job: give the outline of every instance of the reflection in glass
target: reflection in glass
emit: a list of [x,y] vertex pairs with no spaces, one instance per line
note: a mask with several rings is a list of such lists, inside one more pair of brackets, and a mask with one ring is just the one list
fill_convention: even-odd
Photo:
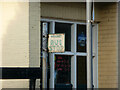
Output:
[[71,56],[60,55],[56,55],[55,58],[55,83],[58,84],[70,84],[71,80]]
[[71,24],[63,23],[55,23],[55,31],[56,35],[58,33],[64,33],[65,35],[65,51],[71,51]]
[[77,25],[77,52],[86,52],[86,25]]
[[78,71],[77,76],[78,80],[77,78],[78,82],[77,80],[78,84],[78,88],[86,88],[87,86],[87,71],[86,60],[86,56],[78,56],[77,59],[77,73]]

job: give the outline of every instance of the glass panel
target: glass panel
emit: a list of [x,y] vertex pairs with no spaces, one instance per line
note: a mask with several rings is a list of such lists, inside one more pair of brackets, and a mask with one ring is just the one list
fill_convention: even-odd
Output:
[[71,51],[71,24],[63,23],[55,23],[55,33],[64,33],[65,35],[65,51]]
[[86,60],[86,56],[78,56],[77,59],[77,76],[78,80],[77,78],[78,82],[77,80],[78,84],[78,88],[86,88],[87,86],[87,71]]
[[58,84],[70,84],[71,82],[71,56],[60,55],[56,55],[55,58],[55,83]]
[[86,25],[77,25],[77,52],[86,52]]

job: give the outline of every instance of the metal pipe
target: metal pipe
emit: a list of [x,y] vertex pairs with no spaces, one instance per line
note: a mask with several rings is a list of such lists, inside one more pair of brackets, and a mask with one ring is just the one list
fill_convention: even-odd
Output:
[[91,19],[92,15],[92,0],[87,0],[86,3],[87,3],[86,5],[87,9],[86,7],[86,13],[87,27],[86,25],[87,31],[87,88],[90,88],[91,90],[92,86],[92,41],[91,43],[92,39],[92,38],[91,34],[92,36],[91,30],[92,26],[91,21],[92,17]]
[[[54,78],[55,80],[54,76],[55,68],[54,55],[55,54],[51,53],[49,54],[50,66],[50,81],[49,85],[51,89],[52,87],[52,90],[54,90],[55,81]],[[50,25],[50,29],[49,33],[54,34],[55,32],[55,22],[51,22]]]
[[48,70],[47,65],[48,67],[47,63],[48,59],[47,60],[48,56],[47,50],[47,46],[48,36],[47,38],[48,30],[48,23],[44,22],[42,24],[42,31],[43,29],[42,34],[42,56],[43,54],[42,59],[42,89],[44,89],[42,90],[47,89],[47,68]]

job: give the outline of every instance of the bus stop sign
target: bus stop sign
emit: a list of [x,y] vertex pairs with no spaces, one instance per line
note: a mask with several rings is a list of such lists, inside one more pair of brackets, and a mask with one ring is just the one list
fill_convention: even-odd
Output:
[[49,52],[64,52],[65,50],[65,35],[63,34],[49,34],[48,43],[48,48]]

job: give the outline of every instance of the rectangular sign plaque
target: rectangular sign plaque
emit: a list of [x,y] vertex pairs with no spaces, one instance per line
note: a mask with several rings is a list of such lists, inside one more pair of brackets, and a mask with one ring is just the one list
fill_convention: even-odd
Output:
[[48,48],[49,52],[64,52],[65,50],[65,35],[63,34],[49,34],[48,43]]

